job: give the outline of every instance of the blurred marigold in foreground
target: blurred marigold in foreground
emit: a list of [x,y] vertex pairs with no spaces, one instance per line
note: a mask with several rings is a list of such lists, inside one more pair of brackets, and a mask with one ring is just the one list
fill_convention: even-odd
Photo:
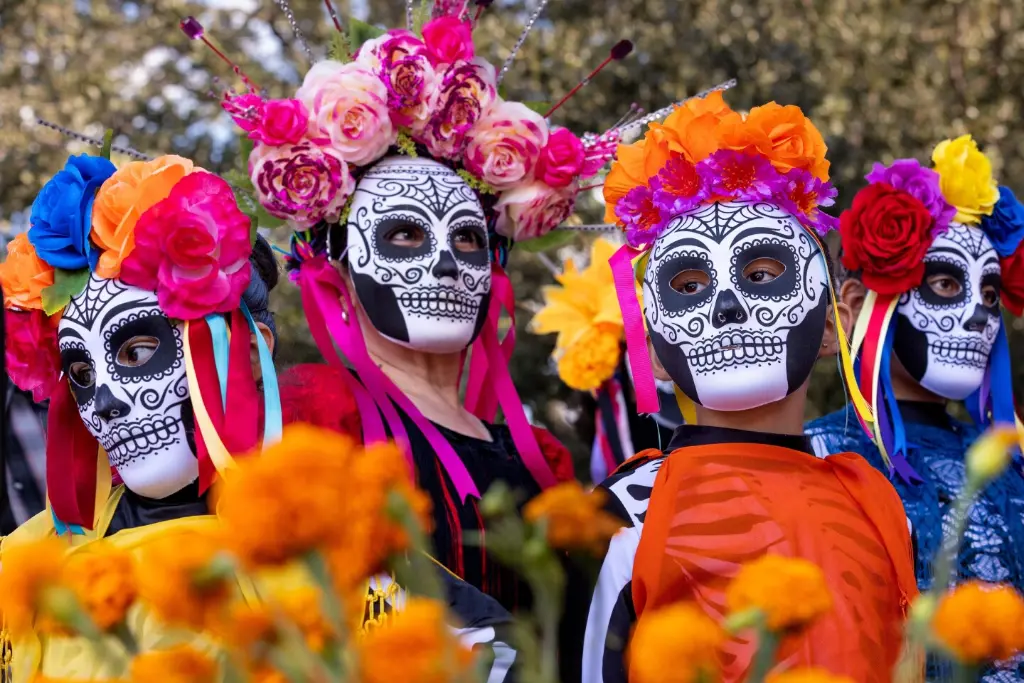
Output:
[[676,604],[643,615],[639,621],[629,646],[628,656],[629,666],[629,679],[631,683],[691,683],[717,680],[719,672],[719,650],[726,638],[724,631],[697,607],[691,604]]
[[532,524],[546,523],[547,541],[554,549],[580,549],[598,552],[603,546],[622,526],[622,522],[602,509],[606,494],[602,491],[587,492],[578,481],[572,481],[559,484],[546,490],[529,502],[524,508],[523,515],[526,521]]
[[216,663],[210,658],[187,646],[179,646],[167,650],[146,652],[136,657],[131,664],[131,683],[213,683],[217,680],[218,668]]
[[797,628],[805,625],[832,608],[832,598],[827,586],[824,574],[818,566],[804,559],[769,554],[743,566],[726,591],[726,605],[731,614],[758,608],[763,613],[768,627],[774,631]]
[[56,538],[49,538],[44,540],[10,548],[4,552],[0,572],[0,611],[7,626],[15,636],[25,635],[33,629],[35,616],[43,593],[47,588],[60,584],[66,544]]
[[853,680],[845,676],[834,674],[824,668],[818,667],[806,667],[802,668],[791,669],[783,672],[769,674],[766,679],[766,683],[854,683]]
[[128,610],[135,601],[138,591],[134,561],[129,553],[100,543],[70,556],[64,570],[66,583],[97,627],[106,632],[123,621]]
[[960,585],[941,598],[932,622],[934,634],[941,644],[962,663],[973,664],[1003,660],[1024,649],[1024,599],[1011,586],[987,584],[975,580]]

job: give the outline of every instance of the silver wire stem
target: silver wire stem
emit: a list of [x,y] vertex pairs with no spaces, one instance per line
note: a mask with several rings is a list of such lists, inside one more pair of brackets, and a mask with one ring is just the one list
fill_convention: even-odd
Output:
[[624,136],[631,132],[640,128],[652,122],[668,116],[672,111],[686,102],[704,97],[713,92],[722,91],[732,88],[737,84],[737,79],[731,79],[727,81],[714,86],[681,101],[645,115],[617,128],[617,130]]
[[[102,148],[104,144],[102,140],[90,137],[41,118],[37,117],[36,122],[38,124],[56,131],[67,137],[81,141]],[[129,147],[125,147],[118,145],[111,145],[111,150],[118,152],[139,160],[149,161],[152,157]]]
[[532,12],[527,21],[521,34],[512,49],[511,53],[503,64],[497,76],[496,81],[499,85],[510,69],[517,55],[542,12],[543,12],[549,0],[540,0],[536,9]]
[[288,0],[275,0],[276,3],[284,13],[290,25],[296,40],[307,56],[311,63],[316,63],[317,59],[314,56],[305,38],[303,33],[299,27],[293,11],[288,3]]

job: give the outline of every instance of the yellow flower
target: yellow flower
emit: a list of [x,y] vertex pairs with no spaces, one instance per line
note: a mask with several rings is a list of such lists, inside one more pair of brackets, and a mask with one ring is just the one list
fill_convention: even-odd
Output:
[[590,391],[598,389],[602,384],[613,376],[619,362],[621,330],[610,325],[598,325],[589,328],[569,347],[561,355],[558,360],[558,375],[566,385],[573,389],[581,391]]
[[1003,660],[1024,649],[1024,599],[1011,586],[986,584],[976,581],[971,581],[960,585],[941,598],[932,623],[933,631],[936,639],[962,663],[971,664]]
[[60,585],[66,544],[56,538],[49,538],[20,546],[12,547],[4,552],[0,564],[0,611],[10,631],[17,637],[31,632],[44,592],[49,588]]
[[629,645],[629,679],[631,683],[693,683],[699,680],[710,681],[719,679],[719,651],[726,637],[720,626],[693,604],[676,604],[643,615],[638,624]]
[[820,568],[807,560],[768,554],[742,567],[726,591],[726,604],[729,612],[733,614],[755,609],[762,611],[769,629],[776,631],[801,627],[831,609],[832,599],[823,573]]
[[533,524],[546,521],[548,542],[552,547],[560,549],[581,549],[599,552],[607,542],[623,525],[619,520],[602,509],[605,498],[604,491],[586,492],[578,481],[573,480],[547,489],[528,503],[524,509],[524,519]]
[[935,169],[940,174],[940,187],[945,199],[957,209],[955,220],[964,224],[978,224],[983,215],[991,215],[994,207],[999,197],[998,186],[992,175],[991,162],[979,149],[972,137],[968,133],[953,140],[946,140],[938,144],[933,152],[932,157]]
[[418,683],[448,683],[471,678],[474,655],[460,644],[446,623],[444,606],[439,602],[422,598],[410,598],[401,614],[386,627],[372,629],[355,644],[361,674],[356,678],[362,683],[392,683],[398,681],[414,681]]
[[851,679],[845,676],[833,674],[827,670],[820,667],[803,667],[777,673],[769,674],[766,679],[766,683],[854,683]]
[[993,480],[1003,473],[1012,459],[1012,449],[1018,445],[1020,437],[1015,427],[992,427],[976,440],[968,450],[966,456],[966,469],[968,478],[977,485],[981,486]]
[[212,659],[187,646],[178,646],[167,650],[147,652],[136,657],[131,664],[131,683],[213,683],[217,680],[218,667]]
[[96,626],[105,631],[122,622],[129,608],[134,602],[137,596],[136,574],[133,559],[127,552],[109,547],[101,543],[90,549],[71,555],[64,570],[66,582]]

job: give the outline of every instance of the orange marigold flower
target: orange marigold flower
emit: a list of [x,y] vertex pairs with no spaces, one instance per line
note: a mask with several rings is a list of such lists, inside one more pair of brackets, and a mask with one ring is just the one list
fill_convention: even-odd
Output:
[[766,683],[854,683],[852,679],[846,676],[834,674],[820,667],[804,667],[787,670],[783,672],[769,674],[766,679]]
[[932,622],[934,634],[941,644],[963,663],[972,664],[1003,660],[1024,650],[1024,598],[1009,585],[996,585],[973,581],[969,581],[958,586],[941,598]]
[[582,549],[598,553],[603,546],[623,525],[619,520],[602,509],[606,494],[602,491],[587,492],[576,480],[552,486],[526,504],[523,513],[525,520],[534,524],[546,521],[548,543],[555,549]]
[[579,391],[590,391],[598,389],[605,381],[611,378],[619,363],[620,351],[621,327],[609,324],[599,324],[585,330],[581,336],[563,352],[558,361],[558,373],[563,382],[569,387]]
[[719,651],[726,638],[724,631],[695,605],[682,603],[673,605],[644,614],[638,623],[629,645],[629,680],[633,683],[692,683],[702,680],[717,680],[720,666]]
[[285,617],[295,625],[303,636],[308,649],[315,653],[322,653],[326,646],[338,637],[323,613],[321,606],[321,595],[319,591],[310,587],[302,587],[277,596],[276,601]]
[[802,558],[790,558],[769,554],[742,567],[726,591],[726,604],[729,612],[736,613],[758,608],[764,613],[768,627],[775,631],[797,628],[808,623],[832,608],[832,597],[828,589],[824,574],[818,566]]
[[178,646],[167,650],[147,652],[136,657],[131,663],[130,672],[131,683],[213,683],[217,680],[218,666],[212,659],[188,646]]
[[5,307],[15,307],[28,310],[33,309],[42,310],[42,290],[54,284],[54,269],[39,258],[26,233],[19,233],[7,246],[7,257],[0,265],[0,284],[3,292]]
[[97,627],[105,631],[122,622],[128,610],[135,601],[138,592],[134,562],[130,554],[102,543],[71,555],[64,569],[66,582]]
[[803,113],[800,108],[794,105],[782,106],[774,102],[753,108],[748,114],[743,126],[752,133],[760,133],[767,137],[771,148],[763,151],[777,169],[784,173],[794,168],[806,170],[823,181],[829,178],[829,162],[825,157],[827,148],[821,134],[811,121]]
[[386,627],[373,629],[357,641],[356,648],[360,671],[358,679],[362,683],[392,683],[396,681],[415,681],[419,683],[449,683],[469,678],[472,673],[474,657],[472,652],[461,645],[447,624],[444,606],[440,602],[421,598],[410,598],[401,614]]
[[67,545],[56,538],[48,538],[43,540],[6,549],[0,561],[0,609],[7,626],[16,637],[28,633],[33,629],[42,596],[47,589],[61,584],[63,564]]

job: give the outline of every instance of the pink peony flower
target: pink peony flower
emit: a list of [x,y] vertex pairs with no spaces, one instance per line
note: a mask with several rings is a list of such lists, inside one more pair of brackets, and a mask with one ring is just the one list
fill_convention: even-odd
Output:
[[31,392],[34,401],[38,403],[48,399],[59,385],[61,370],[56,324],[40,310],[19,311],[7,309],[5,313],[6,359],[6,371],[12,382],[23,391]]
[[461,159],[470,131],[497,97],[496,78],[494,67],[484,59],[476,59],[471,62],[460,64],[447,71],[444,78],[438,100],[433,114],[424,130],[416,136],[417,140],[425,144],[432,155],[438,158]]
[[536,177],[544,183],[556,188],[567,186],[577,179],[581,172],[584,162],[585,154],[582,142],[569,129],[561,128],[550,134],[547,144],[541,152],[537,164]]
[[436,72],[423,42],[409,31],[392,31],[365,44],[360,51],[360,62],[371,68],[385,86],[388,93],[388,104],[394,125],[410,128],[414,136],[426,126],[439,95],[441,76]]
[[222,107],[232,118],[237,126],[249,134],[260,126],[263,120],[263,113],[265,102],[263,98],[254,93],[245,93],[241,95],[226,94],[222,103]]
[[544,118],[521,103],[497,100],[471,131],[464,161],[466,169],[498,190],[508,189],[531,179],[541,151],[548,142],[548,127]]
[[358,62],[342,63],[326,60],[318,63],[310,69],[296,95],[296,99],[301,100],[311,114],[316,137],[330,140],[334,149],[350,164],[358,166],[366,165],[380,158],[396,140],[396,132],[392,124],[388,107],[388,91],[384,84],[368,66]]
[[572,214],[578,189],[575,185],[557,189],[538,182],[512,189],[502,194],[494,209],[497,215],[496,229],[498,233],[519,241],[542,236],[562,223]]
[[281,145],[298,143],[306,134],[309,127],[309,114],[304,104],[300,100],[290,99],[286,100],[269,100],[264,104],[262,121],[249,135],[250,139],[270,145]]
[[257,145],[249,159],[250,176],[263,207],[271,214],[279,218],[290,220],[303,229],[311,227],[322,220],[336,221],[344,205],[354,189],[355,183],[346,161],[331,147],[306,141],[297,145],[280,147]]
[[212,173],[198,172],[186,176],[173,187],[168,197],[154,205],[140,216],[135,231],[135,248],[122,264],[120,278],[127,284],[155,291],[161,308],[168,317],[184,320],[195,320],[213,313],[224,313],[237,309],[250,279],[250,219],[239,210],[233,193],[227,182]]
[[472,37],[472,25],[453,16],[445,16],[433,20],[424,25],[422,32],[425,43],[434,64],[454,64],[458,62],[469,61],[474,58],[474,47]]

